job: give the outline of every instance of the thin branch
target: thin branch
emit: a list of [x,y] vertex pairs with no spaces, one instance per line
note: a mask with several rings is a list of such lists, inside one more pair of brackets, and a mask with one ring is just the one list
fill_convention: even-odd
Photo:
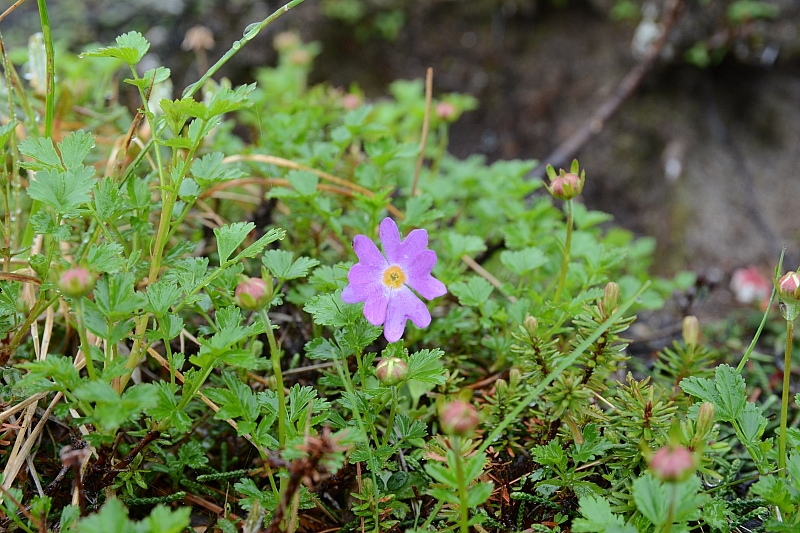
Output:
[[659,55],[672,29],[680,16],[686,0],[666,0],[666,13],[662,25],[662,32],[660,36],[651,46],[640,62],[634,66],[622,80],[608,99],[596,110],[585,124],[551,153],[533,170],[528,175],[528,179],[540,179],[544,177],[547,163],[556,168],[565,166],[585,144],[602,131],[605,124],[616,112],[626,100],[630,98],[640,85],[646,74],[650,71]]
[[430,113],[432,97],[432,83],[433,69],[429,67],[426,74],[425,94],[426,100],[424,117],[420,145],[420,150],[417,162],[410,196],[413,197],[417,195],[418,191],[417,189],[419,177],[424,159],[425,148],[427,141],[429,126]]

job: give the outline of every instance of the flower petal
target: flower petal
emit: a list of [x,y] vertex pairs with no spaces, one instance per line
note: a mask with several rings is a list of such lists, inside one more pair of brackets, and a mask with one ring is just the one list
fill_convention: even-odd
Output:
[[390,300],[389,291],[385,290],[378,294],[373,294],[366,299],[363,311],[364,315],[368,322],[375,326],[379,326],[385,322],[387,313],[387,307]]
[[353,244],[354,250],[360,262],[373,267],[382,269],[386,267],[387,263],[385,258],[373,241],[367,237],[359,234],[354,237]]
[[426,230],[422,229],[416,229],[411,231],[392,253],[390,254],[388,249],[384,246],[387,251],[387,258],[390,263],[396,263],[402,266],[410,265],[414,263],[418,255],[426,250],[428,243],[428,235]]
[[395,222],[391,218],[387,217],[381,221],[379,228],[379,233],[383,248],[387,258],[396,256],[401,243],[401,239],[399,230]]
[[431,316],[424,303],[407,287],[404,286],[399,289],[391,292],[386,313],[384,336],[388,342],[395,342],[402,337],[407,319],[410,319],[418,327],[423,328],[428,326],[431,321]]
[[407,276],[406,284],[418,293],[423,297],[429,300],[443,295],[447,292],[445,285],[440,281],[431,275],[431,271],[437,260],[436,253],[431,250],[423,250],[421,253],[417,254],[413,262],[404,267],[404,271]]

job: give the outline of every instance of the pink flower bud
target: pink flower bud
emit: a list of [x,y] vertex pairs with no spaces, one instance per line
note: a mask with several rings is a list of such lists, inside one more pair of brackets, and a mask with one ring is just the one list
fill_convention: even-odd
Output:
[[353,110],[359,107],[360,103],[361,103],[360,99],[357,95],[352,93],[348,93],[343,96],[341,101],[343,109],[349,110]]
[[569,200],[580,194],[583,186],[580,177],[571,173],[567,173],[557,177],[551,184],[550,190],[553,196],[558,199],[565,200]]
[[709,402],[705,402],[699,407],[696,425],[696,434],[705,437],[713,428],[715,413],[715,405]]
[[458,400],[446,404],[440,413],[440,421],[442,430],[447,434],[464,437],[469,437],[474,431],[480,422],[478,411],[472,404]]
[[269,304],[272,299],[272,286],[260,278],[245,278],[237,286],[234,293],[236,303],[242,308],[248,310],[258,310],[262,309]]
[[437,104],[435,110],[436,116],[441,120],[449,122],[455,118],[457,111],[456,107],[452,103],[446,102],[441,102]]
[[78,298],[86,295],[92,291],[95,285],[96,278],[89,270],[79,267],[73,267],[62,273],[59,279],[58,286],[62,294],[69,297]]
[[306,66],[311,64],[313,58],[310,52],[304,49],[298,49],[292,51],[289,55],[289,62],[294,65],[302,66]]
[[784,301],[794,302],[800,299],[800,275],[796,272],[790,272],[783,275],[777,282],[777,290],[780,297]]
[[664,481],[681,481],[687,479],[696,469],[696,464],[695,459],[691,451],[682,446],[673,447],[668,445],[663,447],[654,454],[650,463],[650,468],[657,477]]
[[407,364],[402,359],[395,357],[388,357],[381,360],[376,367],[376,375],[381,382],[385,385],[391,386],[396,385],[406,379],[408,372]]

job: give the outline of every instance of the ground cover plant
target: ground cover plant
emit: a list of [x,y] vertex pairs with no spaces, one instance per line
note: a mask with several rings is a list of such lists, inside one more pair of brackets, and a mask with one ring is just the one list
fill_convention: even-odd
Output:
[[[309,86],[307,79],[318,47],[289,32],[275,36],[279,64],[256,72],[256,83],[236,87],[212,77],[216,69],[297,0],[248,30],[225,57],[175,99],[168,69],[136,70],[149,46],[135,31],[75,56],[62,51],[54,62],[45,1],[40,1],[43,32],[25,51],[2,50],[3,79],[0,112],[3,266],[0,276],[3,471],[0,528],[11,531],[315,531],[574,531],[578,532],[797,531],[800,526],[800,435],[789,383],[794,320],[800,310],[800,275],[775,269],[781,313],[769,304],[761,324],[784,358],[782,368],[754,346],[736,352],[703,343],[697,318],[681,316],[682,337],[648,359],[631,359],[626,332],[638,313],[662,309],[670,295],[694,287],[692,274],[654,280],[647,274],[653,243],[611,225],[609,215],[587,209],[578,199],[592,169],[548,169],[545,183],[525,179],[534,161],[457,160],[446,152],[450,125],[477,103],[463,94],[433,96],[423,80],[395,82],[388,97],[368,103],[357,87]],[[133,114],[120,101],[126,94],[138,98]]]

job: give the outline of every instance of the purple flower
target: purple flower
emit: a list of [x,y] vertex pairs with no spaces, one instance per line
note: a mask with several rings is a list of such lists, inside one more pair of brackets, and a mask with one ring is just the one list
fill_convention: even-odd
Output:
[[353,244],[354,250],[359,260],[348,272],[349,283],[342,292],[342,300],[348,303],[364,302],[364,316],[374,326],[385,324],[384,335],[388,342],[396,342],[401,338],[408,318],[418,327],[423,328],[430,324],[431,316],[426,306],[417,295],[430,299],[444,295],[446,291],[445,285],[430,274],[437,260],[436,252],[427,249],[428,235],[426,230],[418,229],[411,231],[405,239],[401,240],[399,229],[393,220],[387,217],[381,222],[379,232],[385,253],[385,257],[370,239],[363,235],[356,235]]

